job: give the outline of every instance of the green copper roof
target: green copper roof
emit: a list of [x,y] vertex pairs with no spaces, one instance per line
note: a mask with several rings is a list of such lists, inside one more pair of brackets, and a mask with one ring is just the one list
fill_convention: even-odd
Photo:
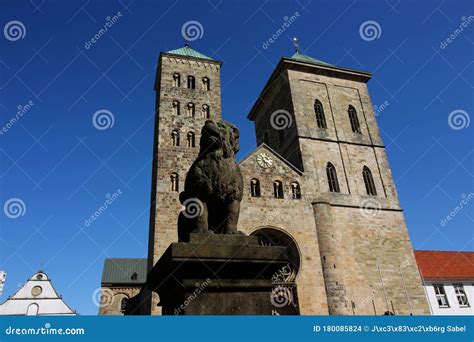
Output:
[[101,283],[114,284],[142,284],[146,282],[147,268],[147,259],[129,258],[109,258],[105,259]]
[[306,55],[297,52],[290,58],[292,59],[304,62],[320,65],[327,66],[335,66],[331,64],[330,64]]
[[172,54],[185,56],[203,59],[213,60],[213,59],[207,56],[200,53],[186,45],[187,46],[185,46],[181,48],[169,51],[166,53]]

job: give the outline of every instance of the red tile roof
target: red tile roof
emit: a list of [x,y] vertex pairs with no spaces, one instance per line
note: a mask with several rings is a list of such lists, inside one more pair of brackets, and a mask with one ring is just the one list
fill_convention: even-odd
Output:
[[415,253],[416,260],[421,274],[424,279],[474,279],[474,252],[442,251],[417,250]]

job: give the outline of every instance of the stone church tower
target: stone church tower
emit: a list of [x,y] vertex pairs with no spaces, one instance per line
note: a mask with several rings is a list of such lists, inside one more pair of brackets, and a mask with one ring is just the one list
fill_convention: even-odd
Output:
[[176,50],[161,53],[158,65],[155,87],[156,97],[156,108],[153,175],[152,184],[149,247],[149,271],[170,244],[177,241],[177,219],[182,206],[179,200],[179,193],[183,190],[185,177],[189,168],[198,155],[200,134],[201,129],[207,119],[221,120],[220,68],[222,63],[203,55],[187,46]]
[[[255,123],[258,147],[239,162],[245,183],[238,230],[258,236],[262,244],[284,245],[291,258],[291,273],[287,280],[293,284],[292,303],[302,315],[333,315],[430,314],[402,212],[367,88],[371,73],[338,67],[296,52],[291,58],[282,57],[247,117]],[[149,243],[148,270],[156,263],[170,243],[178,241],[177,222],[182,206],[179,200],[187,171],[198,154],[200,131],[206,118],[221,120],[220,63],[186,46],[160,55],[155,86],[156,96],[156,115]],[[159,314],[158,298],[154,298],[143,313]]]

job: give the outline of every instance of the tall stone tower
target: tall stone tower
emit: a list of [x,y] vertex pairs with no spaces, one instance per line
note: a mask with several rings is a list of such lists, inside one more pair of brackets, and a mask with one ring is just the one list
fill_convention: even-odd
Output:
[[199,152],[199,142],[201,129],[207,119],[221,120],[221,112],[220,69],[222,62],[214,60],[194,50],[187,46],[160,54],[155,85],[156,97],[155,128],[151,201],[148,264],[149,271],[163,253],[170,243],[178,241],[177,228],[177,221],[181,206],[179,199],[179,193],[183,190],[186,173]]
[[263,142],[302,172],[302,197],[312,206],[329,314],[429,314],[428,308],[409,237],[386,155],[385,148],[381,139],[367,88],[367,82],[371,77],[370,73],[337,67],[297,52],[290,58],[281,59],[251,111],[249,117],[255,124],[258,145]]

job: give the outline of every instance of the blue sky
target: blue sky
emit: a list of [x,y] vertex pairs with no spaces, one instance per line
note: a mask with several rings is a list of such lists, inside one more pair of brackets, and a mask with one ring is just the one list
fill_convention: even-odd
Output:
[[[190,43],[193,48],[222,61],[222,115],[241,129],[241,158],[255,147],[254,125],[245,117],[280,58],[293,55],[292,37],[298,36],[303,53],[336,65],[374,72],[369,88],[373,103],[379,108],[378,120],[412,241],[415,249],[474,250],[473,230],[474,204],[468,195],[473,192],[473,122],[469,125],[473,110],[473,17],[473,3],[468,1],[233,1],[84,1],[0,0],[0,22],[3,34],[0,38],[0,116],[1,204],[13,204],[20,199],[20,213],[4,210],[0,216],[0,269],[9,273],[1,302],[39,268],[44,268],[69,305],[82,314],[96,314],[98,310],[92,299],[94,291],[99,287],[104,257],[145,257],[147,252],[154,100],[153,86],[158,53],[183,46],[182,27],[187,21],[198,21],[202,27],[202,37]],[[92,123],[93,114],[102,109],[111,111],[114,121],[112,127],[100,131]],[[89,226],[85,222],[110,196],[119,191],[119,195],[102,215]],[[298,17],[276,41],[264,49],[264,43],[292,16]],[[115,15],[119,17],[88,50],[84,45]],[[360,26],[367,22],[375,28],[375,36],[361,34]],[[441,223],[464,199],[466,203],[445,225]],[[18,106],[24,106],[32,104],[21,116],[17,115]],[[13,117],[20,117],[13,125],[6,125]]]

